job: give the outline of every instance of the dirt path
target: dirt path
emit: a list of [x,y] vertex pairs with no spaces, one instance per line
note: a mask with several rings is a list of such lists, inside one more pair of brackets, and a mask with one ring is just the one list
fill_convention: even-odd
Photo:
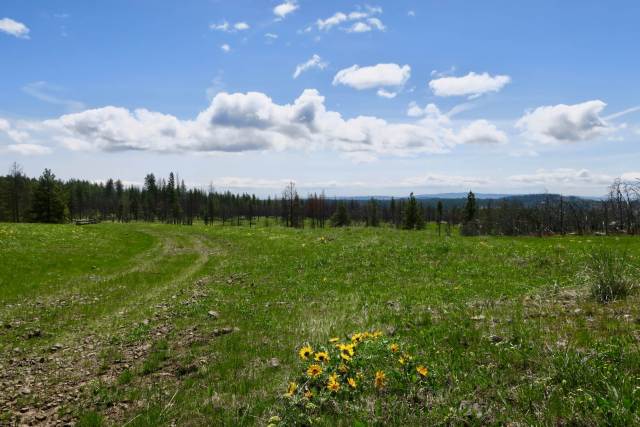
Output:
[[[18,348],[8,354],[0,355],[0,425],[58,425],[73,424],[72,408],[80,403],[86,386],[96,379],[111,380],[121,371],[145,357],[150,349],[149,340],[168,333],[171,328],[169,320],[172,305],[178,304],[176,293],[185,294],[200,283],[196,277],[214,253],[204,238],[186,233],[167,234],[165,228],[161,235],[148,227],[142,230],[154,235],[160,243],[137,257],[139,264],[120,272],[101,278],[102,283],[108,282],[110,286],[126,286],[129,280],[158,276],[163,263],[177,254],[195,256],[194,260],[169,276],[161,275],[151,288],[129,294],[115,305],[104,308],[95,316],[73,323],[71,328],[56,333],[54,345],[35,346],[29,351],[23,351]],[[83,311],[82,305],[93,302],[97,308],[101,303],[100,298],[83,295],[80,289],[71,291],[63,291],[53,296],[45,303],[30,303],[22,306],[22,319],[28,318],[24,310],[36,313],[49,307],[65,311],[75,309]],[[146,338],[141,342],[126,341],[125,336],[142,323],[149,325]],[[119,358],[116,369],[105,370],[100,366],[104,353],[110,351],[117,352]],[[152,319],[137,319],[141,311],[152,307],[157,311]]]

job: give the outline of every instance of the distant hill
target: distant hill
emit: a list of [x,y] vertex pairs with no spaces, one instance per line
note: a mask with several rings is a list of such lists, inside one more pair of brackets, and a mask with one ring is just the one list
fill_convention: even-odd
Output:
[[[562,195],[556,194],[511,194],[489,193],[475,193],[476,199],[482,207],[490,202],[503,200],[520,203],[526,206],[536,205],[548,201],[557,203]],[[457,193],[447,193],[425,194],[417,195],[414,197],[427,205],[434,204],[441,200],[447,206],[462,206],[466,201],[468,192],[461,192]],[[605,197],[585,197],[568,195],[563,195],[563,200],[568,203],[583,203],[588,204],[600,201]],[[408,199],[405,197],[377,196],[355,196],[353,197],[338,197],[338,199],[345,200],[357,200],[359,201],[368,200],[372,198],[381,202],[386,202],[394,198],[398,200]]]

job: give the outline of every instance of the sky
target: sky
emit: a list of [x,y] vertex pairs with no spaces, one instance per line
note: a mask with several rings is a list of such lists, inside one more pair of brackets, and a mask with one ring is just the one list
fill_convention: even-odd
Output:
[[28,175],[36,176],[49,167],[58,177],[102,181],[112,177],[139,185],[147,172],[166,177],[173,170],[188,186],[247,191],[260,195],[279,194],[287,182],[294,181],[301,193],[324,190],[329,196],[433,194],[446,192],[517,193],[549,192],[587,196],[602,196],[613,179],[640,179],[640,54],[640,1],[547,0],[521,1],[404,0],[363,2],[324,0],[100,0],[1,0],[0,5],[0,174],[17,161]]

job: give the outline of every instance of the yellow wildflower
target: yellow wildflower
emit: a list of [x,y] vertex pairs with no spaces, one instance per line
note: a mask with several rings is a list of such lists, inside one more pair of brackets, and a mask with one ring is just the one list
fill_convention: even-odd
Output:
[[343,360],[348,362],[352,360],[352,357],[349,355],[345,353],[341,353],[340,355]]
[[355,348],[354,344],[338,344],[337,346],[341,352],[341,353],[345,354],[349,356],[353,356],[354,354],[354,348]]
[[357,388],[357,384],[355,380],[356,379],[350,378],[347,379],[347,381],[348,383],[351,388],[355,389]]
[[317,352],[315,356],[315,360],[323,363],[329,361],[329,356],[327,352]]
[[420,365],[416,367],[416,370],[420,376],[424,377],[428,376],[429,370],[428,372],[428,368],[422,365]]
[[342,363],[338,366],[338,370],[339,372],[344,374],[344,373],[348,372],[348,367],[343,363]]
[[313,397],[313,393],[309,390],[306,390],[304,394],[304,397],[308,399],[311,399]]
[[286,395],[286,396],[291,397],[292,397],[297,389],[298,385],[294,382],[290,382],[288,388]]
[[340,386],[337,375],[333,373],[329,378],[327,385],[327,389],[331,391],[331,392],[335,392],[339,391],[340,387]]
[[307,374],[308,376],[313,378],[318,376],[322,373],[322,369],[321,365],[313,364],[309,366],[307,370]]
[[386,376],[384,372],[382,371],[377,371],[375,375],[375,379],[374,382],[376,389],[380,389],[384,388],[386,381]]
[[329,342],[332,343],[336,343],[340,340],[339,339],[338,337],[334,337],[330,339]]
[[399,351],[399,345],[395,343],[392,343],[389,348],[391,352],[395,353]]
[[302,360],[306,360],[310,358],[311,357],[313,353],[313,349],[309,346],[305,346],[300,349],[298,354]]

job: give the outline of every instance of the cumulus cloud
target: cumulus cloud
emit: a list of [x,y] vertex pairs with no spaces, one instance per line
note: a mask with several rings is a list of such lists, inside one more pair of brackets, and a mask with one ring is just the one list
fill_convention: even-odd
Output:
[[220,48],[223,52],[227,53],[231,51],[231,49],[230,45],[225,43],[220,46]]
[[362,33],[374,30],[383,31],[387,29],[381,20],[374,16],[382,13],[382,8],[368,6],[361,10],[357,10],[349,13],[337,12],[333,15],[325,19],[318,19],[316,22],[317,29],[321,31],[328,31],[337,26],[344,23],[353,22],[350,26],[343,28],[346,31],[352,33]]
[[316,68],[322,70],[326,68],[328,64],[322,60],[320,56],[315,53],[309,60],[304,63],[297,65],[295,70],[293,74],[294,79],[298,78],[302,73],[311,69]]
[[24,24],[20,22],[14,20],[10,18],[4,18],[0,19],[0,31],[18,38],[29,39],[29,35],[30,29]]
[[0,117],[0,133],[4,133],[14,142],[21,143],[25,141],[30,137],[29,133],[23,130],[18,129],[7,120]]
[[299,8],[299,5],[294,1],[287,1],[274,7],[273,12],[279,19],[284,19],[285,17]]
[[459,142],[463,144],[503,144],[508,142],[508,138],[505,133],[497,129],[497,127],[485,120],[477,120],[470,123],[458,133]]
[[435,79],[429,82],[429,86],[435,95],[444,97],[455,96],[467,96],[474,98],[490,92],[498,92],[512,80],[508,75],[500,75],[492,76],[487,73],[478,74],[471,72],[465,76],[459,77],[448,76]]
[[[409,65],[402,66],[392,63],[387,64],[378,64],[374,66],[361,67],[356,64],[348,68],[340,70],[335,76],[333,80],[333,85],[344,85],[359,90],[378,88],[402,88],[411,76],[411,69]],[[380,97],[391,92],[379,92]]]
[[592,139],[616,130],[599,115],[607,105],[603,101],[595,100],[571,105],[561,104],[553,106],[543,106],[526,113],[516,124],[516,128],[522,130],[527,137],[543,143],[566,142],[574,142]]
[[325,99],[317,90],[308,89],[290,104],[276,104],[267,95],[258,92],[240,93],[219,93],[213,98],[209,107],[192,120],[183,120],[171,115],[140,109],[132,110],[111,106],[66,115],[41,123],[49,137],[71,150],[93,150],[110,151],[139,150],[161,152],[233,152],[295,149],[304,150],[323,149],[337,151],[353,158],[371,158],[379,156],[409,156],[426,153],[445,153],[461,143],[500,141],[499,131],[487,123],[457,127],[435,107],[417,121],[409,123],[392,123],[378,117],[362,116],[346,119],[339,112],[326,110]]

